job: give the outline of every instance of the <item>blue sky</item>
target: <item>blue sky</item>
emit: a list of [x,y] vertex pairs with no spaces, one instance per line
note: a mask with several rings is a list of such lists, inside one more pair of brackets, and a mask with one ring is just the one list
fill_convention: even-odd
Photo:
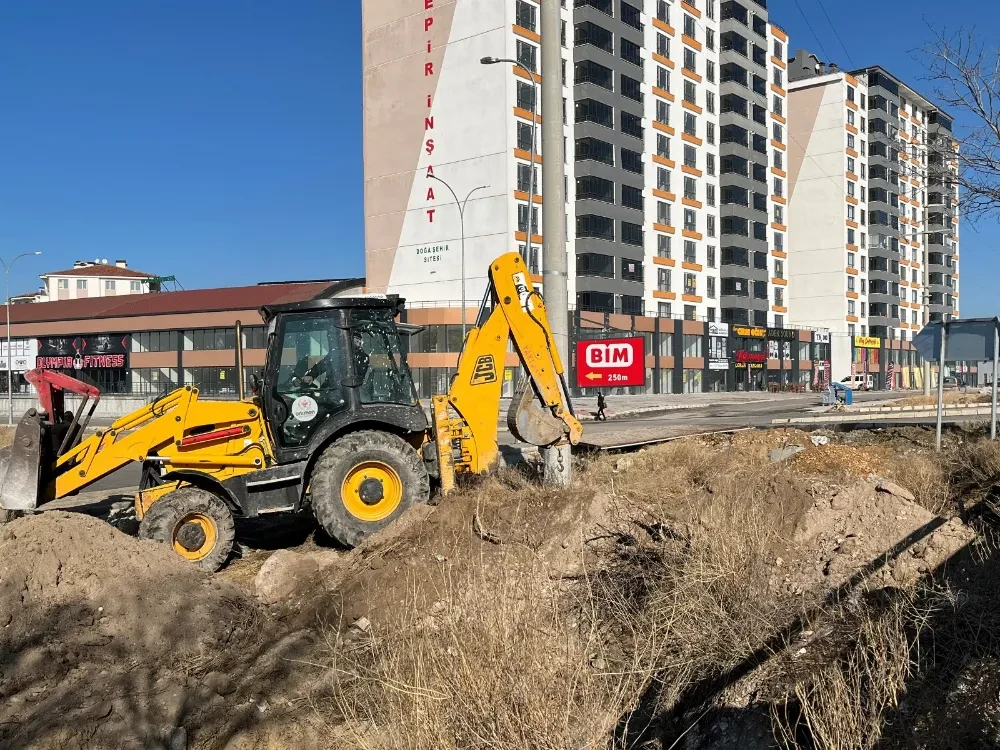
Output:
[[[360,4],[357,0],[9,0],[0,3],[0,257],[40,249],[44,257],[21,259],[12,274],[12,289],[23,292],[37,286],[37,273],[81,259],[126,257],[135,268],[176,276],[186,288],[363,274]],[[979,24],[987,39],[997,35],[986,1],[968,0],[947,5],[927,0],[769,0],[770,17],[790,33],[792,50],[802,46],[847,68],[879,63],[919,88],[922,71],[911,51],[930,36],[924,23]],[[991,249],[1000,238],[995,220],[961,231],[962,316],[997,314],[986,279],[998,271]],[[848,49],[844,50],[821,9],[825,9]]]
[[37,272],[64,267],[76,259],[127,258],[132,266],[160,274],[173,274],[188,288],[288,279],[363,275],[360,4],[354,0],[42,0],[0,2],[0,257],[38,248],[44,257],[20,259],[12,275],[11,289],[24,292],[37,286]]

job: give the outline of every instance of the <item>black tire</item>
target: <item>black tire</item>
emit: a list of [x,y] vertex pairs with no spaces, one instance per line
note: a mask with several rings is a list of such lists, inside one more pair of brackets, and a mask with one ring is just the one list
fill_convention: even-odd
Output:
[[[310,482],[310,496],[316,519],[329,536],[350,547],[355,547],[372,534],[389,525],[412,506],[427,503],[430,493],[429,479],[425,465],[414,448],[399,436],[382,431],[359,431],[340,438],[325,448],[313,467]],[[346,489],[357,477],[362,477],[357,499]],[[376,500],[362,499],[362,493],[373,487]],[[364,517],[352,511],[351,507],[362,509]],[[367,467],[372,467],[373,478],[366,475]],[[391,471],[396,477],[385,476]]]
[[226,562],[232,550],[235,537],[235,525],[231,510],[221,498],[209,491],[189,485],[174,491],[155,501],[140,523],[138,537],[168,544],[180,558],[190,562],[206,572],[215,572]]

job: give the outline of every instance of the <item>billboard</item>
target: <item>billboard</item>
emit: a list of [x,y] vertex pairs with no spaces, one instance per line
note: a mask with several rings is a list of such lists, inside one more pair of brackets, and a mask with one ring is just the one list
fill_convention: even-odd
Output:
[[57,370],[62,369],[122,369],[128,367],[129,336],[124,334],[110,335],[102,335],[42,338],[38,340],[36,364],[40,368]]
[[612,339],[598,339],[578,341],[576,349],[577,367],[577,386],[582,387],[609,387],[640,386],[645,384],[645,360],[644,339],[640,337]]

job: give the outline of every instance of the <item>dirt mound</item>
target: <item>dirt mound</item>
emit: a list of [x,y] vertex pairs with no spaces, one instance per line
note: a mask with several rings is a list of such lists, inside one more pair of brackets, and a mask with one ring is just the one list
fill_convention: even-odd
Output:
[[265,621],[257,604],[240,589],[183,563],[165,545],[137,540],[89,516],[54,511],[20,519],[0,529],[0,703],[0,747],[158,747],[185,734],[193,746],[236,731],[225,722],[245,712],[224,707],[238,697],[243,677],[258,677]]
[[[795,455],[791,461],[798,472],[822,474],[838,473],[856,476],[861,476],[882,471],[885,467],[887,452],[872,447],[860,448],[848,445],[829,444],[810,448]],[[810,446],[809,441],[804,444]]]
[[[819,584],[828,589],[848,584],[855,575],[864,575],[877,585],[912,585],[923,575],[930,573],[975,538],[975,532],[956,518],[946,520],[936,516],[905,496],[907,489],[875,480],[859,480],[818,498],[795,529],[789,553],[798,559],[790,565],[783,561],[777,572],[788,590],[797,593],[815,588]],[[886,487],[899,493],[880,491],[877,487]]]

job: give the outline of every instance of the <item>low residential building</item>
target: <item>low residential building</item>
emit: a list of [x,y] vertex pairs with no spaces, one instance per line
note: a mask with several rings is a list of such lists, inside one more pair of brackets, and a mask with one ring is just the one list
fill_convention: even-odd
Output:
[[159,291],[156,275],[129,268],[126,260],[120,259],[111,263],[106,258],[93,261],[76,261],[72,268],[40,274],[42,284],[38,292],[12,296],[11,303],[39,302],[113,296],[143,294]]

